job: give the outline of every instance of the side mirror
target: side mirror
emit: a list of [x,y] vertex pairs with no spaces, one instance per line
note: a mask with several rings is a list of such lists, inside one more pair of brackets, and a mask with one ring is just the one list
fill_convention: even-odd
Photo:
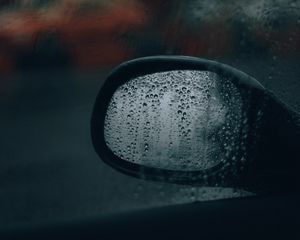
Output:
[[258,81],[242,72],[227,65],[213,61],[191,57],[179,56],[158,56],[137,59],[121,64],[109,75],[98,95],[92,115],[91,128],[93,144],[100,158],[114,168],[122,172],[139,178],[202,186],[234,187],[258,193],[295,192],[299,190],[299,142],[300,138],[299,115],[279,101],[274,95],[266,90]]

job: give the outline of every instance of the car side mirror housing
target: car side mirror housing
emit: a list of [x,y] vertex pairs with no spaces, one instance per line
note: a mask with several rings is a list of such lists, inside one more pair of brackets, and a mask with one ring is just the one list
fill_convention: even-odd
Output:
[[281,102],[255,79],[236,69],[218,62],[188,56],[155,56],[137,59],[121,64],[108,76],[98,95],[94,108],[91,121],[91,130],[93,145],[100,158],[114,168],[126,174],[145,179],[201,186],[233,187],[259,193],[295,192],[298,188],[298,175],[300,157],[298,153],[300,136],[299,115]]

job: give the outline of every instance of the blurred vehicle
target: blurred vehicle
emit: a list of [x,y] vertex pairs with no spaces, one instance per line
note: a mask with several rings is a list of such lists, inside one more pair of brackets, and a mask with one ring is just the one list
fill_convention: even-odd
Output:
[[87,4],[83,1],[79,2],[63,1],[58,4],[52,6],[45,9],[22,9],[2,13],[0,17],[0,34],[1,44],[0,57],[1,61],[0,68],[3,71],[11,71],[17,68],[47,67],[71,65],[77,68],[95,68],[99,66],[116,64],[132,56],[132,49],[125,43],[121,41],[122,35],[129,30],[134,31],[146,24],[146,15],[142,7],[134,2],[121,6],[114,1],[113,3],[97,4]]
[[[54,60],[47,60],[49,54],[42,52],[37,45],[42,42],[46,49],[48,43],[53,58],[58,58],[64,55],[66,61],[56,64],[63,66],[64,64],[84,69],[95,69],[101,66],[112,66],[135,56],[152,55],[162,51],[166,54],[182,54],[214,58],[227,56],[233,53],[237,54],[252,51],[253,55],[257,54],[285,56],[296,55],[300,48],[299,43],[300,36],[299,23],[299,2],[280,1],[275,3],[267,0],[248,3],[241,1],[235,4],[231,2],[203,1],[191,0],[183,3],[176,1],[165,2],[158,0],[150,3],[145,1],[130,1],[124,2],[117,0],[111,2],[103,1],[51,1],[44,7],[40,7],[20,8],[4,10],[0,13],[0,37],[1,41],[0,60],[0,71],[8,71],[16,68],[20,68],[30,65],[35,66],[35,63],[29,63],[34,58],[45,58],[49,66]],[[5,5],[12,5],[17,4],[12,2]],[[180,8],[180,13],[176,11]]]

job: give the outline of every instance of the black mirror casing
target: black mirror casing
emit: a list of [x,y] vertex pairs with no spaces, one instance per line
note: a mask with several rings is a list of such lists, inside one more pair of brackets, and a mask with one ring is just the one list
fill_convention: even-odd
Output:
[[[299,142],[300,136],[298,123],[299,115],[280,102],[272,93],[264,88],[257,80],[242,72],[227,65],[204,59],[182,56],[156,56],[137,59],[122,64],[113,70],[106,80],[97,97],[94,107],[91,122],[91,132],[94,148],[102,160],[114,168],[126,174],[145,179],[203,186],[212,186],[235,187],[254,192],[271,192],[294,191],[298,188],[299,155],[297,150],[300,146]],[[116,89],[131,79],[140,76],[153,73],[174,70],[195,70],[215,72],[219,75],[230,79],[239,90],[247,107],[244,111],[248,120],[247,128],[240,131],[241,137],[247,133],[246,145],[247,160],[234,162],[234,167],[230,164],[220,164],[210,169],[197,171],[180,171],[155,168],[129,162],[115,155],[107,145],[104,136],[104,122],[109,103]],[[241,158],[240,153],[236,153],[236,158]]]

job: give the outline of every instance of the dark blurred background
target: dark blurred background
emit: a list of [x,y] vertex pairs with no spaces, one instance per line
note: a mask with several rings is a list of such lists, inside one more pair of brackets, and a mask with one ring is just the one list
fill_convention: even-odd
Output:
[[97,157],[91,145],[89,123],[91,112],[96,95],[109,71],[119,63],[138,57],[153,55],[191,55],[220,61],[238,68],[258,79],[264,86],[273,91],[284,101],[296,110],[300,111],[300,1],[278,0],[184,0],[150,0],[0,0],[0,206],[0,229],[19,224],[29,224],[102,215],[135,209],[244,195],[242,191],[231,189],[210,189],[149,182],[125,176],[108,167]]

